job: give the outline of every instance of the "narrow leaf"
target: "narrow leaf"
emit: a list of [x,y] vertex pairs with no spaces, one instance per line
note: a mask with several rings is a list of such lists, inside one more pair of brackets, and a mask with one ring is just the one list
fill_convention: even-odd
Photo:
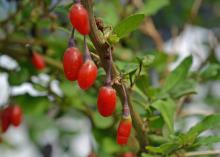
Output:
[[170,1],[169,3],[169,0],[148,0],[143,6],[140,10],[139,12],[145,14],[147,16],[153,15],[157,13],[160,9],[168,5],[169,5]]
[[208,116],[200,122],[197,125],[190,129],[188,133],[186,134],[194,134],[194,133],[198,135],[204,131],[206,130],[215,128],[216,129],[218,128],[219,130],[220,126],[220,114],[215,114],[217,115],[212,115]]
[[188,74],[188,72],[192,64],[192,56],[185,58],[177,68],[173,71],[171,73],[167,78],[165,81],[164,85],[163,90],[164,93],[169,91],[170,90],[175,86],[184,80],[185,80]]
[[114,34],[115,32],[119,38],[122,38],[126,36],[131,32],[138,28],[140,24],[143,20],[144,18],[144,14],[135,14],[133,15],[132,15],[123,20],[115,26],[113,32],[114,30]]
[[173,133],[174,128],[173,123],[174,125],[174,116],[176,108],[175,103],[170,99],[166,99],[168,100],[158,100],[151,105],[153,107],[160,111],[160,114],[161,112],[163,118],[167,125],[170,132]]
[[196,92],[196,82],[193,80],[186,80],[182,82],[177,85],[170,91],[171,97],[175,98],[179,98],[183,96],[191,94],[195,94]]
[[220,142],[220,136],[210,136],[206,137],[200,138],[196,141],[195,145],[197,145],[202,146],[200,145],[206,146],[210,146],[212,144]]
[[179,146],[178,144],[174,143],[170,143],[172,142],[164,144],[163,144],[158,147],[148,146],[145,148],[150,152],[162,154],[168,154],[173,151],[177,149]]

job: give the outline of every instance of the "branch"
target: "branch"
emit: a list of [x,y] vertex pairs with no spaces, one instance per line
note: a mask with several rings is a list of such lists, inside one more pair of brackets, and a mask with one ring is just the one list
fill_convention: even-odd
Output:
[[142,32],[144,34],[152,38],[156,45],[156,48],[160,51],[164,50],[163,49],[164,42],[160,34],[156,28],[152,19],[153,18],[147,17],[145,17],[144,21],[140,28],[140,29]]
[[191,152],[185,153],[184,157],[185,155],[185,157],[200,156],[215,155],[220,154],[220,150],[207,150],[209,151],[203,151]]
[[[9,55],[10,56],[13,58],[18,59],[24,58],[28,58],[29,57],[28,52],[26,48],[16,48],[18,47],[14,48],[10,47],[10,45],[3,45],[5,46],[0,45],[0,53]],[[54,59],[41,54],[43,56],[45,63],[60,70],[61,71],[63,71],[62,63]]]
[[188,22],[189,23],[193,23],[195,18],[197,15],[200,8],[202,4],[202,0],[195,0],[191,9],[190,16]]
[[[90,0],[82,0],[82,2],[84,6],[88,11],[89,13],[90,25],[91,29],[90,38],[94,45],[100,58],[102,67],[103,67],[106,72],[107,72],[108,68],[108,59],[105,57],[109,55],[109,50],[113,48],[105,41],[105,40],[103,36],[99,30],[98,29],[95,20],[92,5],[92,1]],[[128,103],[131,113],[132,120],[134,128],[135,129],[137,134],[137,138],[141,148],[143,152],[147,143],[144,129],[143,128],[143,124],[142,120],[140,116],[137,112],[134,111],[133,106],[131,102],[130,93],[126,87],[126,91],[128,96]],[[113,87],[115,88],[119,96],[122,103],[123,104],[124,103],[123,90],[123,86],[125,86],[125,85],[121,80],[120,72],[117,69],[114,63],[112,63],[112,76],[113,80],[115,80]]]

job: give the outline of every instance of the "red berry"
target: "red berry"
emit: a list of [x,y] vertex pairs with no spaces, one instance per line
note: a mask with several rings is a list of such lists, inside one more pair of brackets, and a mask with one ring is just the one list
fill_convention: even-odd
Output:
[[37,70],[41,70],[45,68],[45,63],[43,58],[40,54],[36,53],[33,53],[32,56],[32,63]]
[[90,29],[89,18],[87,10],[79,3],[75,4],[71,7],[71,8],[69,12],[69,18],[73,27],[83,35],[88,35],[90,33]]
[[68,80],[73,81],[77,79],[78,73],[83,63],[83,57],[79,49],[75,47],[70,47],[72,48],[69,48],[65,51],[63,59],[63,66],[65,75]]
[[112,114],[115,110],[116,104],[116,91],[110,86],[104,86],[99,89],[98,101],[97,102],[98,106],[98,110],[101,115],[105,117],[112,115]]
[[7,131],[10,125],[10,121],[11,107],[8,107],[4,109],[1,114],[1,128],[3,133]]
[[22,120],[22,111],[20,107],[18,106],[12,106],[11,109],[10,117],[10,121],[13,125],[17,127],[18,126],[19,126]]
[[123,145],[127,144],[128,139],[130,135],[132,124],[131,119],[129,118],[127,119],[122,119],[119,125],[117,132],[117,143],[121,145]]
[[123,154],[122,157],[135,157],[135,154],[131,152],[127,152]]
[[89,59],[85,61],[85,62],[82,66],[79,72],[78,77],[78,84],[80,87],[80,88],[85,90],[87,89],[91,86],[92,86],[96,79],[97,73],[97,68],[95,64],[92,60]]

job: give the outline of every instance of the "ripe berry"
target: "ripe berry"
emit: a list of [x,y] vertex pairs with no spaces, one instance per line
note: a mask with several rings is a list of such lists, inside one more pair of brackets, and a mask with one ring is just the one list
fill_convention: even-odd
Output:
[[1,114],[1,129],[3,133],[7,131],[10,125],[10,119],[11,107],[8,107],[4,109]]
[[105,117],[112,115],[112,114],[115,110],[116,104],[116,91],[110,86],[104,86],[99,89],[98,101],[97,102],[98,106],[98,110],[101,115]]
[[88,35],[90,33],[90,29],[89,18],[87,10],[79,3],[75,4],[71,7],[71,8],[69,12],[69,18],[73,27],[83,35]]
[[130,136],[131,129],[132,125],[131,118],[127,118],[129,119],[122,119],[119,125],[117,132],[117,143],[121,145],[123,145],[127,144],[129,136]]
[[13,125],[17,127],[18,126],[19,126],[22,120],[22,112],[20,107],[18,106],[12,106],[10,112],[11,110],[10,117],[10,121]]
[[32,63],[37,70],[41,70],[45,68],[45,63],[43,58],[40,54],[36,53],[33,53],[32,56]]
[[63,66],[65,75],[68,80],[73,81],[77,79],[78,73],[83,63],[83,58],[81,53],[79,49],[75,47],[71,47],[67,49],[64,54],[63,61]]
[[78,76],[78,84],[80,87],[80,88],[85,90],[89,88],[91,86],[92,86],[96,79],[97,73],[97,68],[95,64],[92,60],[88,59],[87,59],[80,69]]

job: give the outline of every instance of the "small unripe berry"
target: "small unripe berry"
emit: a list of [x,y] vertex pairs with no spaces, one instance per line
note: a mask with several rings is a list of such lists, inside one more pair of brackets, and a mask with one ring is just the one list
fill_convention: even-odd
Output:
[[37,70],[41,70],[45,68],[45,63],[43,58],[40,54],[36,53],[33,53],[32,56],[32,63]]
[[98,106],[98,110],[101,115],[105,117],[112,115],[112,114],[115,110],[116,106],[116,91],[110,86],[104,86],[99,89],[98,101],[97,102]]
[[83,58],[82,54],[78,48],[74,47],[71,47],[67,49],[64,54],[63,61],[63,66],[65,75],[68,80],[73,81],[77,79],[78,73],[83,63]]
[[21,106],[12,106],[10,112],[11,110],[10,116],[10,120],[11,124],[12,124],[17,127],[18,126],[21,124],[22,120],[22,111],[20,107]]
[[96,79],[98,70],[97,69],[96,65],[95,64],[92,60],[88,59],[87,59],[80,69],[77,80],[78,80],[78,85],[79,85],[81,89],[86,90],[90,87],[92,86]]
[[129,136],[130,136],[130,134],[132,126],[132,122],[130,117],[128,118],[123,118],[120,123],[117,131],[117,143],[121,145],[123,145],[127,144]]
[[79,32],[83,35],[87,35],[91,32],[90,31],[89,16],[87,10],[79,3],[73,5],[72,6],[69,12],[69,18],[73,27]]

